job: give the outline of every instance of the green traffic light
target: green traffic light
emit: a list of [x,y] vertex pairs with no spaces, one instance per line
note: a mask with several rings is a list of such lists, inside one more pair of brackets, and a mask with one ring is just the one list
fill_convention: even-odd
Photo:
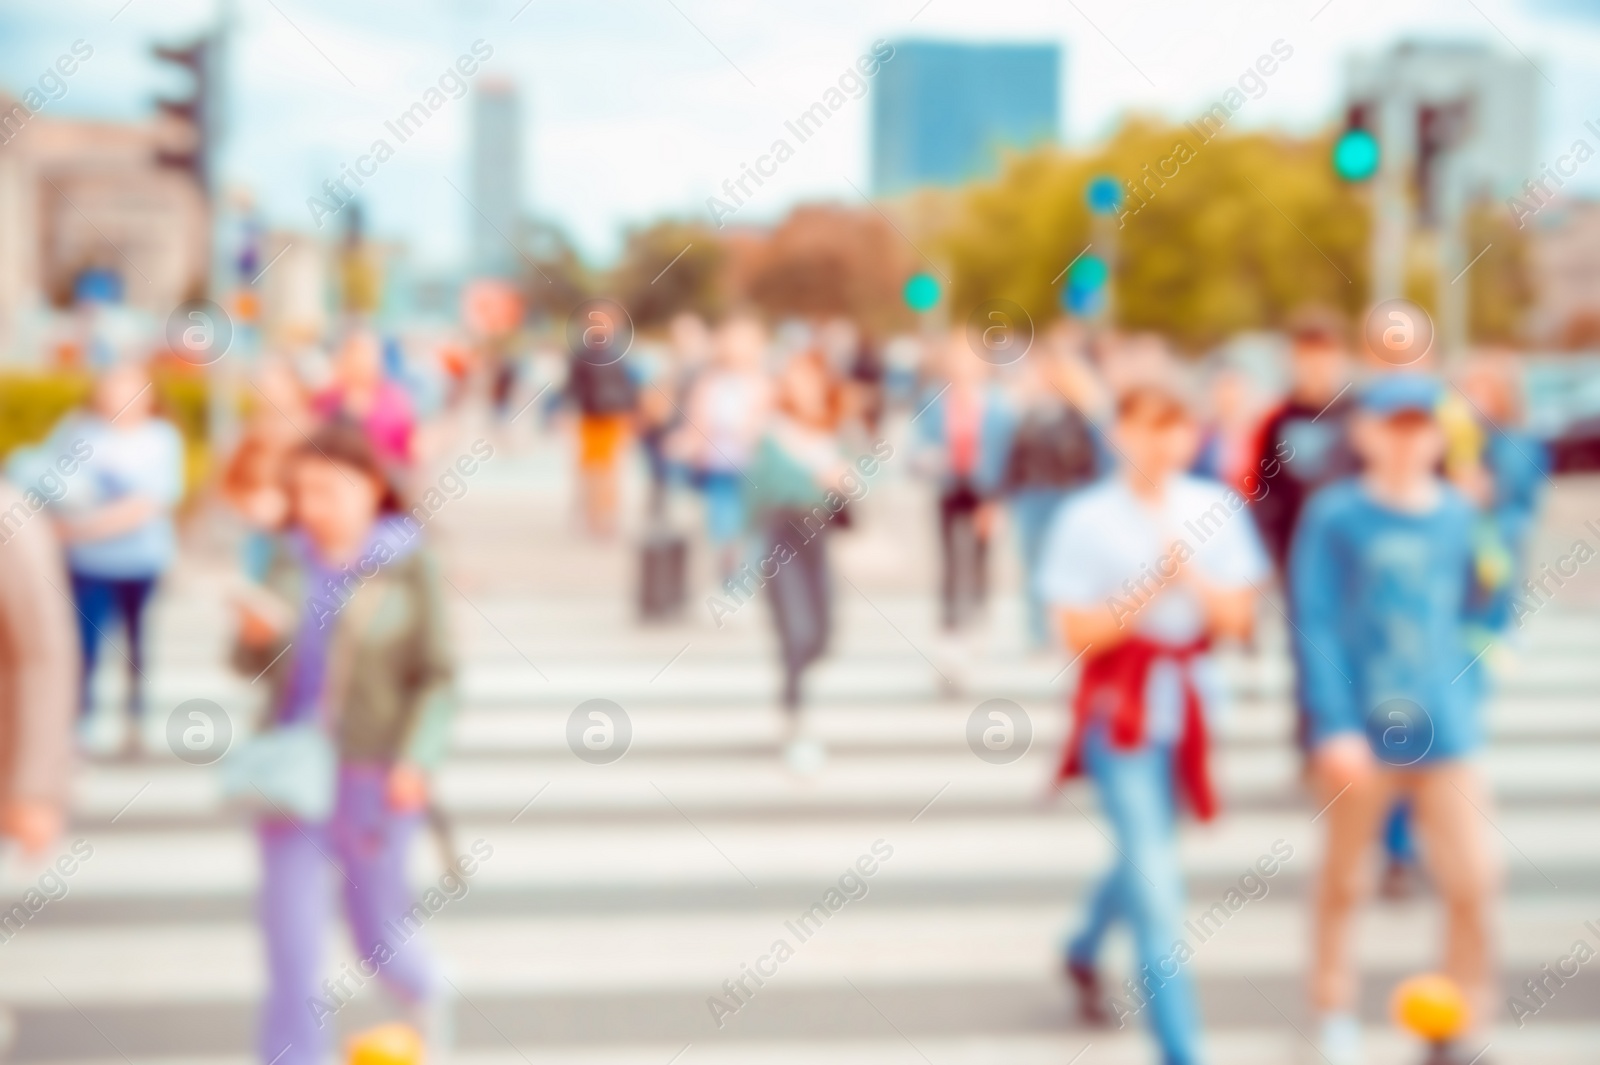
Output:
[[921,313],[930,310],[938,303],[940,296],[940,287],[938,281],[928,273],[918,273],[911,276],[904,286],[903,295],[906,304],[914,311]]
[[1069,273],[1070,285],[1085,291],[1096,291],[1105,285],[1109,277],[1109,268],[1106,261],[1097,256],[1085,254],[1072,267]]
[[1332,160],[1335,171],[1345,181],[1358,182],[1370,179],[1379,167],[1381,153],[1378,141],[1371,133],[1362,129],[1351,129],[1342,134],[1333,147]]

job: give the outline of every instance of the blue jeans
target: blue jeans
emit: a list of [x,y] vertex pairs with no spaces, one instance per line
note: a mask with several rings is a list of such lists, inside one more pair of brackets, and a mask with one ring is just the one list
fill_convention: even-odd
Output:
[[1044,488],[1024,490],[1013,495],[1009,501],[1013,519],[1017,528],[1024,580],[1024,597],[1029,638],[1035,647],[1044,647],[1050,644],[1050,632],[1045,604],[1037,586],[1037,574],[1046,538],[1058,507],[1068,493],[1067,489]]
[[700,486],[704,495],[708,537],[713,547],[719,548],[738,540],[745,526],[745,513],[741,474],[736,471],[703,471],[700,477]]
[[[1128,752],[1111,749],[1101,730],[1087,736],[1086,761],[1120,852],[1112,869],[1093,892],[1083,928],[1067,945],[1068,959],[1080,965],[1094,966],[1106,932],[1117,919],[1127,920],[1133,934],[1139,970],[1133,977],[1148,1005],[1149,1024],[1162,1050],[1164,1065],[1191,1065],[1198,1060],[1199,1014],[1192,981],[1182,965],[1169,975],[1174,944],[1179,938],[1183,917],[1184,893],[1176,843],[1176,811],[1173,787],[1173,751],[1170,745],[1154,745]],[[1138,1009],[1137,999],[1126,999],[1128,1009]]]
[[82,654],[81,661],[80,716],[87,716],[92,708],[92,681],[99,657],[100,646],[114,618],[122,623],[128,647],[125,657],[129,666],[129,711],[136,719],[142,716],[143,702],[144,623],[148,604],[158,579],[156,575],[124,579],[102,577],[73,572],[70,577],[74,603],[77,611]]
[[1411,865],[1416,865],[1417,855],[1410,820],[1410,802],[1402,800],[1394,803],[1385,824],[1383,838],[1386,857],[1393,863]]

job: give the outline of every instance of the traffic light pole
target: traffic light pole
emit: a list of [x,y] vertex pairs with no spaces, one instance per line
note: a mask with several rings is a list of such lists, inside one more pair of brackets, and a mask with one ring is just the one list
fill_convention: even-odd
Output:
[[1466,266],[1466,252],[1464,244],[1465,198],[1458,152],[1448,149],[1439,161],[1437,242],[1438,272],[1436,281],[1439,318],[1438,341],[1442,359],[1455,363],[1463,358],[1469,343],[1467,311],[1468,286],[1461,276]]
[[[212,301],[224,307],[230,316],[238,311],[234,301],[235,235],[239,223],[223,184],[221,170],[221,148],[227,133],[227,76],[235,17],[235,0],[219,0],[217,27],[212,31],[206,55],[206,80],[210,96],[206,108],[206,151],[205,156],[210,232],[210,289]],[[233,331],[235,349],[208,367],[208,433],[213,463],[219,463],[222,455],[232,450],[239,432],[238,405],[241,375],[237,362],[246,331],[235,321]]]
[[1107,332],[1113,327],[1115,320],[1115,281],[1118,264],[1118,227],[1117,216],[1113,214],[1094,213],[1091,230],[1094,248],[1106,265],[1106,277],[1100,304],[1094,317],[1094,325],[1097,332]]
[[1409,150],[1412,137],[1413,110],[1411,100],[1392,84],[1379,98],[1377,106],[1377,135],[1381,148],[1379,168],[1372,185],[1373,206],[1369,306],[1404,296],[1407,251],[1411,226],[1408,175],[1412,154]]

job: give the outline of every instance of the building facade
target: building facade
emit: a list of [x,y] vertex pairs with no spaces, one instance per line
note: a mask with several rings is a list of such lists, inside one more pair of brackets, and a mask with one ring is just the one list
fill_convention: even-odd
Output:
[[1600,350],[1600,201],[1572,199],[1560,201],[1541,211],[1531,223],[1530,253],[1534,298],[1527,325],[1531,341],[1541,346],[1566,350]]
[[871,145],[872,180],[875,194],[893,196],[926,185],[951,185],[996,174],[1005,150],[1025,149],[1059,137],[1061,68],[1060,50],[1056,45],[976,44],[918,41],[895,42],[893,60],[882,65],[873,90]]
[[519,239],[522,182],[521,111],[518,91],[513,83],[503,79],[485,78],[477,87],[473,100],[470,189],[470,259],[472,272],[481,276],[512,277],[518,272],[520,260],[514,242]]
[[[1368,126],[1382,140],[1385,152],[1395,152],[1407,167],[1419,168],[1444,150],[1442,140],[1455,142],[1448,148],[1466,199],[1513,196],[1529,178],[1537,176],[1539,133],[1539,72],[1526,60],[1477,43],[1403,41],[1384,52],[1352,56],[1347,67],[1348,91],[1352,105],[1369,109]],[[1437,182],[1442,175],[1436,172],[1416,175]],[[1425,189],[1424,195],[1437,193],[1438,189]]]
[[[161,318],[188,297],[204,293],[209,257],[209,213],[202,193],[188,175],[156,165],[157,153],[171,133],[156,122],[132,124],[70,120],[34,115],[0,139],[0,358],[14,357],[30,324],[51,307],[68,305],[79,279],[87,273],[116,277],[124,304]],[[0,113],[13,113],[18,103],[0,94]]]

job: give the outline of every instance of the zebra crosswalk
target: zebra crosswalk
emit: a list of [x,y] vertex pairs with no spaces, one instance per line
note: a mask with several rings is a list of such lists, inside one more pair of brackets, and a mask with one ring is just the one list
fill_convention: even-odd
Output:
[[[1064,725],[1062,661],[1009,651],[1004,636],[971,654],[960,698],[940,695],[932,602],[911,583],[883,578],[867,544],[841,547],[837,635],[809,693],[808,729],[829,754],[815,775],[785,769],[765,605],[752,603],[722,629],[697,612],[680,624],[641,629],[628,614],[626,549],[575,545],[548,514],[551,494],[521,466],[456,501],[440,520],[462,666],[463,706],[437,790],[455,850],[487,850],[471,879],[441,885],[440,841],[424,841],[411,857],[417,891],[442,888],[424,928],[457,989],[455,1058],[470,1065],[772,1063],[1130,1063],[1154,1060],[1142,1032],[1081,1028],[1057,975],[1059,938],[1112,849],[1088,789],[1072,785],[1057,799],[1047,789]],[[87,764],[78,780],[72,833],[89,850],[57,896],[13,928],[0,915],[0,998],[16,1017],[15,1061],[69,1064],[245,1063],[263,983],[262,948],[252,915],[258,863],[250,826],[222,803],[215,766],[189,766],[161,750],[165,713],[187,698],[213,699],[246,729],[255,691],[220,666],[228,625],[215,578],[220,558],[188,556],[158,608],[149,678],[148,757]],[[1234,702],[1219,730],[1220,821],[1184,828],[1181,847],[1193,914],[1199,916],[1274,844],[1291,853],[1263,890],[1197,947],[1194,961],[1213,1062],[1279,1064],[1312,1053],[1303,1039],[1308,890],[1322,846],[1292,745],[1282,633],[1267,632],[1259,649],[1224,663]],[[1496,690],[1486,764],[1497,798],[1485,829],[1503,844],[1507,870],[1500,965],[1506,996],[1582,938],[1600,948],[1600,857],[1600,718],[1592,708],[1600,670],[1600,612],[1572,602],[1540,611]],[[1432,967],[1439,941],[1438,907],[1426,896],[1375,905],[1359,930],[1371,1061],[1415,1061],[1419,1050],[1388,1023],[1385,996],[1400,978]],[[1485,1062],[1591,1062],[1600,1043],[1600,979],[1585,969],[1521,1026],[1505,1017]],[[1027,753],[1001,765],[976,757],[967,740],[973,708],[990,697],[1011,700],[1029,720]],[[627,753],[602,764],[575,755],[570,717],[586,699],[607,699],[627,717]],[[394,1012],[370,981],[334,1021],[348,1032]],[[888,485],[874,504],[915,515],[913,489]],[[0,887],[16,900],[39,873],[10,865]],[[330,946],[329,973],[355,959],[341,942]],[[997,619],[1020,611],[1004,596],[992,606]],[[522,514],[529,536],[504,534]],[[121,682],[103,677],[108,705]],[[1125,944],[1110,969],[1128,970]]]

